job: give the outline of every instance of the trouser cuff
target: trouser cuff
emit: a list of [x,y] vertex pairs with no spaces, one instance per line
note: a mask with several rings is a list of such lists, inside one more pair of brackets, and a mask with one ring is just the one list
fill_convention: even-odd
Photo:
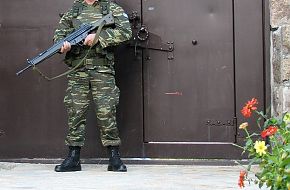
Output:
[[68,146],[77,146],[81,147],[84,146],[84,143],[76,142],[69,142],[65,141],[65,144]]
[[121,140],[104,140],[106,141],[102,141],[103,146],[117,146],[121,145]]

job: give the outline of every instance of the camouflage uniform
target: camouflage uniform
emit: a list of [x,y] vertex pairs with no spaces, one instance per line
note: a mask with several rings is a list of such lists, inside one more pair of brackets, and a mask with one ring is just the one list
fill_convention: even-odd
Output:
[[[101,141],[104,146],[117,146],[121,143],[118,132],[116,121],[116,106],[119,101],[119,88],[115,85],[114,70],[114,55],[111,48],[131,38],[132,33],[128,19],[128,17],[120,6],[112,2],[107,4],[114,17],[115,23],[114,27],[104,27],[101,32],[99,38],[99,42],[90,51],[84,62],[83,66],[76,71],[68,74],[68,85],[64,102],[68,111],[68,118],[69,132],[66,138],[66,144],[70,146],[83,146],[85,133],[86,119],[86,115],[89,104],[88,96],[90,91],[92,92],[93,100],[95,104],[95,111],[97,119],[97,123],[100,128],[101,134]],[[81,8],[77,14],[74,6],[66,13],[62,17],[59,23],[59,27],[55,30],[54,40],[57,41],[63,38],[79,27],[81,23],[95,22],[103,17],[100,2],[96,1],[93,5],[89,5],[80,0],[73,2],[81,4]],[[70,67],[75,66],[85,55],[90,48],[87,46],[77,47],[73,47],[66,55],[65,62]]]

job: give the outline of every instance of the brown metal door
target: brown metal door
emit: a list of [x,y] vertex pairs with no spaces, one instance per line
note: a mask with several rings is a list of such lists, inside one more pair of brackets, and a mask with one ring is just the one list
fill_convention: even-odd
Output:
[[[267,42],[263,42],[266,35],[268,13],[263,11],[267,5],[263,0],[158,0],[116,0],[129,13],[136,10],[142,18],[142,23],[147,26],[150,33],[149,39],[157,48],[161,42],[155,40],[158,35],[167,48],[167,42],[174,42],[174,53],[164,51],[152,50],[140,52],[140,48],[136,53],[133,48],[124,45],[117,49],[116,71],[117,83],[121,90],[120,105],[118,109],[118,120],[122,142],[122,156],[127,157],[195,158],[240,158],[240,150],[236,151],[231,143],[235,141],[243,142],[244,135],[236,132],[235,115],[238,123],[244,122],[238,110],[250,97],[258,97],[262,109],[270,103],[264,90],[269,87],[269,65],[267,61],[269,57]],[[26,58],[30,58],[51,45],[53,32],[59,19],[58,14],[67,10],[74,0],[59,0],[43,1],[31,0],[29,1],[0,1],[0,88],[0,158],[55,158],[64,157],[67,152],[64,141],[67,129],[65,109],[62,102],[66,87],[66,79],[64,78],[49,83],[33,72],[27,72],[21,77],[16,77],[15,72],[24,66]],[[82,151],[82,158],[106,157],[105,149],[101,145],[94,112],[89,111],[86,138],[86,144]],[[46,61],[40,68],[52,77],[67,69],[61,62],[62,56],[58,56]]]
[[[15,73],[26,65],[26,59],[35,56],[43,50],[52,44],[53,31],[59,19],[58,13],[66,10],[62,7],[68,7],[72,1],[42,1],[32,0],[30,1],[1,1],[0,4],[0,66],[1,64],[0,74],[1,78],[0,83],[1,88],[0,97],[1,106],[0,109],[0,130],[4,131],[0,137],[0,158],[14,158],[55,157],[60,156],[63,148],[63,140],[66,130],[65,125],[66,121],[65,112],[62,101],[65,88],[66,88],[64,79],[49,83],[30,70],[21,77],[17,77]],[[63,71],[65,67],[61,62],[61,55],[47,61],[40,68],[47,74],[54,75]]]
[[[15,73],[26,65],[26,59],[31,58],[52,45],[52,41],[53,33],[59,20],[59,13],[62,13],[69,9],[74,0],[55,0],[45,1],[31,0],[29,1],[0,1],[0,10],[0,83],[0,159],[7,158],[55,158],[67,156],[67,148],[64,144],[64,139],[67,132],[67,122],[66,111],[63,104],[63,99],[66,87],[66,79],[62,78],[51,82],[48,82],[32,71],[28,71],[18,78]],[[125,47],[119,47],[116,66],[117,72],[117,83],[121,90],[120,104],[118,108],[118,119],[122,144],[122,156],[129,157],[142,157],[143,134],[142,93],[142,86],[141,82],[142,70],[142,60],[134,59],[134,51]],[[106,150],[100,143],[98,126],[96,124],[95,113],[90,109],[86,131],[86,141],[85,146],[82,151],[82,158],[99,157],[107,157]],[[63,56],[57,55],[38,66],[42,71],[51,76],[55,76],[63,71],[68,70],[61,61]],[[133,9],[141,13],[141,1],[131,0],[122,0],[117,1],[129,14]]]
[[160,36],[163,42],[174,42],[174,59],[170,60],[170,56],[165,52],[154,50],[150,50],[144,57],[144,140],[147,143],[172,143],[183,142],[188,144],[197,142],[202,144],[202,142],[234,142],[236,133],[235,120],[234,80],[233,35],[233,8],[232,0],[169,0],[165,1],[143,0],[143,24],[147,27],[149,31],[155,35]]

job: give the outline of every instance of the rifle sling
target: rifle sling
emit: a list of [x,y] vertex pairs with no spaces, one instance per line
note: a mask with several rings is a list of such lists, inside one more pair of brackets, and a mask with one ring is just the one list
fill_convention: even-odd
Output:
[[34,65],[33,66],[33,70],[37,71],[42,77],[49,81],[51,81],[67,75],[73,72],[78,68],[83,65],[83,64],[85,60],[89,54],[93,46],[98,42],[99,38],[99,36],[103,27],[105,26],[105,21],[103,21],[98,28],[97,32],[96,33],[95,37],[93,41],[93,45],[88,49],[86,55],[71,69],[61,74],[51,78],[47,76],[42,72]]

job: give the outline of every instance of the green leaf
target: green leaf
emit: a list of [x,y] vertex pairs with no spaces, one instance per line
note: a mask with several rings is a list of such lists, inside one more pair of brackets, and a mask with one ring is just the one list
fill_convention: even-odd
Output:
[[277,119],[275,118],[270,118],[269,121],[269,125],[276,125],[277,123]]
[[261,125],[260,122],[262,118],[263,117],[259,117],[256,122],[258,127],[261,129]]
[[286,145],[288,146],[285,146],[284,150],[285,148],[285,151],[290,152],[290,144]]
[[263,129],[266,129],[269,124],[269,120],[267,120],[264,122]]
[[278,163],[278,159],[275,155],[271,156],[269,154],[268,159],[268,163],[270,164],[274,164]]
[[268,117],[265,115],[264,115],[263,111],[256,111],[257,114],[264,118]]
[[251,146],[253,143],[251,139],[248,139],[245,145],[247,147]]
[[286,158],[288,159],[283,160],[280,166],[283,167],[289,164],[290,164],[290,157]]

